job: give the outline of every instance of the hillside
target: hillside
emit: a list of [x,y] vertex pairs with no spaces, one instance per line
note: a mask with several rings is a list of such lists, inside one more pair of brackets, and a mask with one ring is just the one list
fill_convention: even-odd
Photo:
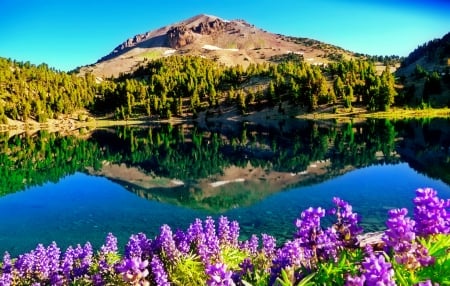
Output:
[[396,71],[396,75],[400,78],[401,83],[404,87],[404,101],[414,105],[420,105],[419,104],[437,107],[450,106],[450,32],[439,39],[435,39],[421,45],[413,51],[403,60],[400,68]]
[[99,77],[116,77],[122,73],[130,73],[138,66],[147,61],[171,55],[188,55],[201,56],[228,65],[241,65],[245,68],[251,63],[262,63],[276,60],[291,53],[303,56],[306,61],[312,64],[321,64],[328,63],[331,59],[348,58],[354,54],[340,48],[311,39],[289,37],[264,31],[242,20],[227,21],[215,16],[203,15],[198,15],[189,19],[151,31],[136,35],[114,48],[112,52],[102,58],[95,64],[81,68],[80,73],[90,72]]
[[263,31],[242,20],[228,21],[212,16],[200,15],[184,21],[136,36],[126,41],[96,63],[69,74],[52,69],[43,64],[38,66],[0,58],[0,116],[1,129],[13,122],[39,122],[43,127],[50,120],[58,120],[72,118],[85,121],[91,117],[125,120],[138,119],[146,121],[169,120],[253,120],[257,117],[262,121],[309,115],[335,117],[339,115],[366,114],[370,112],[387,111],[392,107],[446,107],[450,105],[449,35],[422,45],[408,57],[394,76],[392,65],[399,61],[398,57],[384,57],[384,64],[378,63],[380,57],[354,54],[334,46],[309,39],[288,37]]

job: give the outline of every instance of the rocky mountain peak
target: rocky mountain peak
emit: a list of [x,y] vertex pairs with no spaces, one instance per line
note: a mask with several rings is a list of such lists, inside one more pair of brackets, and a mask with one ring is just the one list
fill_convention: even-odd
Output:
[[204,16],[200,17],[195,17],[195,21],[187,21],[177,25],[171,27],[166,33],[168,46],[171,48],[178,49],[187,45],[193,42],[197,36],[206,35],[210,35],[217,34],[225,30],[228,25],[229,27],[231,22],[226,22],[216,17],[213,18],[209,16]]

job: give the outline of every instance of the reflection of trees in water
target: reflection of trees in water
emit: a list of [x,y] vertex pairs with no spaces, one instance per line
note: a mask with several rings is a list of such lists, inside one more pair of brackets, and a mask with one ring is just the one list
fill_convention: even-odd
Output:
[[450,131],[449,121],[443,120],[396,122],[385,120],[369,120],[363,123],[327,124],[311,121],[300,125],[288,132],[277,129],[270,129],[245,124],[231,131],[205,130],[195,126],[179,125],[163,125],[145,128],[139,127],[117,127],[113,130],[99,130],[94,132],[89,140],[74,136],[68,136],[42,131],[31,136],[21,135],[10,137],[4,135],[0,137],[0,193],[5,194],[50,181],[56,182],[62,177],[77,171],[83,171],[88,167],[101,168],[101,163],[105,160],[112,163],[124,163],[128,166],[135,166],[146,172],[157,176],[180,179],[187,182],[222,174],[224,168],[232,166],[245,167],[249,165],[271,171],[298,173],[307,169],[312,163],[323,160],[331,160],[330,173],[335,173],[349,166],[360,167],[383,163],[395,163],[400,161],[398,154],[415,168],[428,175],[450,182],[449,161]]
[[183,126],[163,126],[151,129],[118,129],[119,136],[123,141],[115,144],[122,147],[123,161],[130,165],[136,164],[148,171],[160,176],[185,180],[206,178],[212,175],[219,174],[224,168],[232,166],[245,167],[249,164],[254,167],[260,167],[269,171],[288,172],[296,173],[306,170],[311,163],[321,160],[332,159],[333,167],[339,169],[349,165],[359,167],[381,162],[398,162],[397,158],[393,156],[395,149],[395,128],[389,121],[373,121],[357,125],[347,124],[340,126],[335,125],[327,126],[312,121],[289,134],[274,131],[260,131],[257,126],[243,126],[239,132],[224,134],[212,131],[203,131],[195,127],[187,128]]
[[75,172],[84,170],[87,165],[96,168],[101,168],[101,158],[104,157],[104,151],[98,148],[98,145],[94,142],[83,140],[73,136],[63,136],[56,133],[50,133],[42,131],[30,136],[23,134],[17,135],[10,138],[8,136],[2,137],[0,144],[0,194],[2,195],[15,192],[36,185],[41,185],[47,182],[56,182],[61,178],[67,175]]

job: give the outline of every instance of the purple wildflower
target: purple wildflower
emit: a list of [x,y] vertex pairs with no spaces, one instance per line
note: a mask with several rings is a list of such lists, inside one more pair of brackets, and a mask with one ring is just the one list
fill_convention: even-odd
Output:
[[232,271],[227,271],[227,268],[225,264],[221,263],[217,263],[208,266],[205,271],[206,273],[209,277],[206,283],[206,285],[211,286],[230,286],[235,285],[234,281],[232,279]]
[[161,253],[164,253],[165,257],[172,263],[174,263],[179,259],[180,255],[180,253],[177,248],[176,245],[171,229],[168,225],[164,224],[160,229],[160,234],[156,239],[155,241],[156,247]]
[[238,246],[238,242],[240,231],[240,227],[238,222],[236,221],[232,221],[230,224],[230,228],[229,241],[230,245],[234,246]]
[[241,249],[248,251],[250,254],[255,255],[257,254],[258,250],[259,240],[257,236],[253,234],[249,239],[241,243]]
[[46,248],[41,244],[38,245],[35,250],[25,254],[19,256],[19,257],[13,266],[18,270],[20,276],[33,279],[33,281],[44,282],[44,283],[48,282],[58,275],[60,261],[59,261],[61,252],[54,242]]
[[182,254],[188,254],[190,250],[190,245],[189,236],[185,233],[182,230],[178,229],[173,237],[174,240],[177,248]]
[[11,273],[12,269],[12,264],[10,256],[11,255],[7,252],[6,251],[3,257],[2,269],[2,273]]
[[360,276],[362,277],[356,276],[348,276],[346,280],[345,286],[364,286],[365,280],[365,276]]
[[222,216],[219,218],[218,227],[218,237],[221,244],[224,245],[228,244],[230,240],[230,225],[228,218],[224,216]]
[[218,231],[217,235],[220,243],[222,245],[238,246],[239,228],[240,230],[239,225],[237,221],[235,221],[229,222],[228,218],[223,216],[222,215],[219,219],[218,226]]
[[388,250],[392,249],[397,263],[405,265],[408,269],[415,269],[422,266],[427,266],[433,263],[434,261],[432,257],[428,255],[428,250],[420,244],[415,241],[416,236],[414,231],[415,221],[406,216],[408,212],[406,208],[396,209],[388,211],[389,217],[386,223],[388,229],[384,232],[383,240]]
[[108,233],[107,238],[106,236],[105,244],[101,246],[100,251],[105,254],[110,253],[116,253],[118,250],[117,242],[117,238],[111,233]]
[[220,246],[218,237],[216,235],[214,220],[210,216],[205,220],[204,233],[203,239],[200,243],[199,248],[199,253],[205,263],[207,263],[212,259],[216,259],[220,251]]
[[2,273],[0,276],[0,285],[11,285],[12,283],[13,275],[10,273]]
[[190,224],[190,225],[187,231],[187,240],[190,242],[198,241],[203,235],[203,227],[202,222],[199,218],[195,219],[194,223]]
[[148,264],[148,260],[142,261],[140,257],[130,257],[132,258],[127,258],[120,263],[116,268],[116,269],[122,277],[124,281],[129,282],[133,285],[142,285],[139,283],[148,282],[144,279],[148,276],[149,272],[147,268]]
[[420,188],[416,190],[416,197],[414,201],[415,206],[414,211],[414,218],[417,223],[416,226],[416,233],[419,235],[424,236],[441,233],[445,234],[450,233],[450,200],[445,201],[437,197],[437,192],[430,188],[426,188],[422,189]]
[[108,261],[108,257],[109,255],[117,253],[118,248],[117,245],[117,239],[112,233],[108,233],[107,238],[106,236],[105,244],[101,246],[99,254],[99,267],[102,272],[106,272],[110,270],[112,270],[112,265],[109,265]]
[[79,243],[75,249],[69,246],[64,255],[62,263],[62,270],[65,277],[69,280],[76,278],[81,277],[88,274],[89,268],[92,262],[93,250],[91,245],[88,241],[82,248]]
[[92,282],[94,286],[102,286],[106,284],[102,277],[103,276],[99,273],[97,273],[92,276]]
[[152,257],[151,264],[152,273],[153,279],[156,285],[159,286],[168,286],[169,284],[167,274],[162,263],[159,258],[156,255]]
[[311,259],[312,265],[316,264],[320,260],[336,259],[335,258],[337,251],[338,244],[336,232],[330,229],[324,232],[322,229],[320,224],[321,218],[325,216],[325,210],[321,208],[311,208],[311,207],[301,213],[301,218],[296,220],[297,234],[294,236],[299,240],[300,246],[304,248],[306,258]]
[[150,259],[150,256],[151,258],[153,252],[152,247],[152,241],[146,237],[147,236],[143,233],[137,233],[139,234],[131,235],[131,236],[126,246],[125,247],[125,258],[139,257],[145,260],[146,259]]
[[331,211],[337,216],[337,221],[334,225],[334,227],[337,231],[340,241],[342,241],[345,246],[348,247],[354,246],[357,241],[356,236],[362,232],[362,228],[358,224],[360,219],[357,213],[353,213],[351,205],[347,202],[334,196],[333,201],[337,208]]
[[265,234],[262,234],[262,251],[265,257],[269,258],[267,259],[271,259],[274,257],[276,250],[276,240],[273,236]]
[[367,286],[385,285],[390,286],[396,285],[393,279],[394,275],[394,272],[390,263],[385,261],[385,259],[383,255],[376,256],[372,254],[368,257],[362,262],[363,274]]
[[293,241],[287,241],[282,248],[277,250],[275,257],[272,262],[272,264],[270,272],[269,285],[273,285],[277,278],[280,274],[282,269],[289,267],[296,266],[301,266],[310,267],[306,264],[310,261],[305,258],[305,249],[301,245],[301,240],[297,239]]

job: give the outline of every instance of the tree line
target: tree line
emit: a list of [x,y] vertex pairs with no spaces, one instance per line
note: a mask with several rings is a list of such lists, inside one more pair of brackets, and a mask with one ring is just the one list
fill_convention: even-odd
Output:
[[396,94],[394,77],[387,68],[381,75],[377,74],[373,62],[361,60],[342,61],[323,66],[314,66],[294,57],[279,63],[250,64],[245,70],[241,65],[229,67],[218,63],[212,60],[194,56],[172,56],[151,61],[130,74],[122,75],[118,78],[99,81],[90,73],[83,76],[56,71],[43,64],[37,66],[0,58],[0,118],[3,123],[7,118],[24,121],[30,119],[42,122],[86,108],[94,113],[112,114],[119,119],[126,119],[138,116],[153,116],[161,118],[180,117],[187,115],[196,116],[200,111],[221,109],[221,106],[234,106],[244,113],[263,107],[279,107],[283,101],[306,111],[312,111],[322,104],[333,104],[342,103],[349,108],[356,104],[367,106],[369,110],[387,110],[392,105]]
[[95,98],[97,87],[94,75],[88,74],[83,77],[58,71],[47,66],[46,64],[34,65],[27,62],[19,62],[8,59],[0,58],[0,123],[6,123],[7,117],[14,120],[26,121],[28,119],[33,119],[39,122],[44,122],[48,119],[58,118],[59,116],[71,114],[78,110],[92,107]]

